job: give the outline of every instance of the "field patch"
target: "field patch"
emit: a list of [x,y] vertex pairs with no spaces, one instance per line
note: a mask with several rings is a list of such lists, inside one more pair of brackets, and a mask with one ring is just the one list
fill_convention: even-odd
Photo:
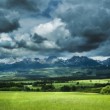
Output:
[[81,93],[75,92],[77,93],[71,92],[38,92],[0,92],[0,110],[109,110],[110,108],[110,96],[108,95],[93,94]]

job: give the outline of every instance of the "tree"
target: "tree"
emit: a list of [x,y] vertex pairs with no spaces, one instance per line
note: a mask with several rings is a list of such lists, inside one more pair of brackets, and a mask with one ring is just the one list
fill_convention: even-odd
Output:
[[110,86],[108,86],[110,85],[103,87],[100,92],[102,94],[110,94]]
[[24,86],[24,91],[30,91],[30,88],[28,86]]
[[70,92],[71,91],[71,87],[66,85],[62,86],[60,90],[64,92]]
[[72,91],[76,91],[76,86],[72,85],[74,86],[71,87]]
[[43,91],[52,91],[56,88],[52,85],[43,85],[41,89]]

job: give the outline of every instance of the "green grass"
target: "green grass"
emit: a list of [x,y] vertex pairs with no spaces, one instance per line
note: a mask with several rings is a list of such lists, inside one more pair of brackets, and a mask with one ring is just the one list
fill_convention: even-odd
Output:
[[70,93],[54,92],[0,92],[0,110],[110,110],[110,96],[108,95],[92,94],[80,93],[76,93],[68,92]]
[[93,79],[89,80],[80,80],[76,82],[85,83],[94,83],[92,84],[97,83],[101,83],[99,84],[104,83],[108,83],[110,80],[110,79]]
[[[110,79],[92,79],[90,80],[75,80],[64,83],[54,83],[53,85],[57,88],[59,88],[65,85],[72,86],[74,85],[81,86],[94,86],[94,84],[105,84],[109,82],[110,82]],[[79,84],[77,85],[77,82],[79,82]]]

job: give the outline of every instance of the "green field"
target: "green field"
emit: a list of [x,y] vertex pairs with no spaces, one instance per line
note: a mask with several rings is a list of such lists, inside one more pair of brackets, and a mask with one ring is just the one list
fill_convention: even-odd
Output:
[[75,92],[77,93],[71,92],[38,92],[0,92],[0,110],[110,110],[110,96],[108,95],[93,94],[81,93]]

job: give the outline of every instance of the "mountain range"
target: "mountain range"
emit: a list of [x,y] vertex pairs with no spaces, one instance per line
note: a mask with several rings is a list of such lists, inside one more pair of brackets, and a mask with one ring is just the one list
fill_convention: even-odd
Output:
[[73,56],[72,58],[64,60],[64,59],[56,57],[57,56],[50,56],[47,58],[42,59],[38,58],[32,58],[34,59],[29,58],[25,58],[21,60],[16,60],[15,58],[15,61],[6,63],[7,62],[3,63],[4,62],[0,63],[0,71],[12,71],[23,70],[27,70],[41,68],[57,67],[75,67],[90,68],[110,68],[110,58],[106,59],[108,60],[100,61],[94,60],[84,56],[78,57],[80,56]]

